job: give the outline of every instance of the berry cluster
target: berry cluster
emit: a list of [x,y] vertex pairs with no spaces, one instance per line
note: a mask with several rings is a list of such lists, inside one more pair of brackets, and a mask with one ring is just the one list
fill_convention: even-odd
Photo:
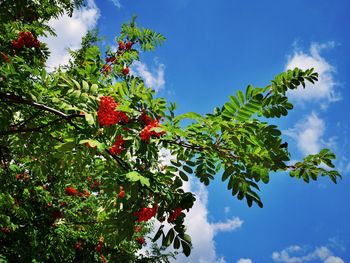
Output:
[[134,213],[134,214],[137,218],[137,220],[138,222],[147,221],[149,220],[156,215],[158,207],[158,206],[156,203],[152,208],[144,207],[137,212]]
[[130,41],[128,41],[125,45],[124,42],[120,41],[118,43],[118,48],[120,51],[125,50],[130,50],[134,43]]
[[106,59],[106,63],[114,63],[116,61],[116,57],[114,56],[110,56],[112,57],[107,57]]
[[79,198],[80,197],[87,198],[91,195],[89,191],[86,189],[85,188],[82,192],[78,193]]
[[168,221],[169,223],[174,221],[181,215],[183,208],[179,207],[175,209],[170,215],[168,219]]
[[[106,64],[104,64],[102,68],[102,72],[105,76],[109,74],[110,73],[112,69],[111,65],[115,63],[117,59],[114,55],[113,56],[107,57],[106,58]],[[130,50],[132,47],[134,43],[129,41],[125,44],[123,41],[119,41],[118,44],[118,50],[116,54],[119,55],[123,54],[126,51]],[[122,74],[126,76],[127,75],[128,75],[130,71],[128,67],[124,67],[122,70]]]
[[100,101],[100,106],[97,113],[100,126],[109,126],[114,124],[123,123],[127,123],[129,120],[127,116],[124,112],[114,110],[116,109],[118,105],[111,96],[103,96]]
[[73,187],[68,187],[64,189],[66,190],[65,191],[67,195],[74,196],[78,194],[79,193],[78,190]]
[[[163,133],[164,135],[165,131],[157,132],[154,129],[154,128],[159,127],[159,120],[157,119],[155,119],[149,123],[140,133],[141,140],[145,141],[149,141],[151,136],[154,135],[152,136],[160,137]],[[148,119],[147,121],[149,121]]]
[[120,135],[116,137],[116,140],[114,144],[110,149],[109,152],[113,155],[117,155],[121,154],[124,149],[125,149],[123,145],[124,145],[124,140],[122,136]]
[[20,32],[17,40],[13,40],[11,43],[12,48],[15,49],[19,50],[23,49],[24,46],[28,48],[38,48],[40,47],[40,43],[38,39],[34,37],[32,33],[29,31],[25,31],[27,32]]

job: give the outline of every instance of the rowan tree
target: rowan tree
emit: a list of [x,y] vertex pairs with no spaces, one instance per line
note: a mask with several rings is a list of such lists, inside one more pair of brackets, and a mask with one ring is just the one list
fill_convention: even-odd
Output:
[[[165,38],[152,30],[137,27],[134,18],[122,26],[121,33],[114,40],[119,49],[102,54],[95,34],[91,31],[83,40],[81,49],[71,52],[72,58],[69,64],[48,73],[45,62],[50,54],[47,45],[38,38],[54,32],[46,23],[66,12],[70,14],[82,5],[82,1],[23,1],[6,0],[1,2],[0,15],[0,242],[0,259],[5,262],[166,262],[171,255],[162,252],[156,242],[163,248],[171,246],[188,256],[191,250],[191,238],[186,232],[185,218],[195,202],[195,195],[182,189],[183,182],[194,176],[207,186],[216,176],[221,176],[229,191],[240,200],[245,199],[248,205],[264,206],[258,194],[261,183],[268,183],[272,172],[288,172],[291,176],[308,182],[327,175],[335,184],[340,176],[331,161],[336,157],[329,149],[323,149],[317,154],[307,156],[302,160],[291,165],[287,142],[282,141],[280,128],[269,123],[270,119],[284,117],[293,107],[285,92],[317,81],[318,75],[312,70],[289,70],[275,77],[271,83],[262,88],[249,85],[244,91],[238,90],[223,106],[215,108],[213,112],[203,115],[191,112],[175,116],[176,105],[157,96],[152,88],[146,86],[142,78],[132,75],[130,69],[142,52],[150,51],[164,42]],[[137,253],[145,242],[155,243],[154,251],[147,255]],[[154,236],[148,237],[152,230],[152,221],[156,221],[161,225]],[[165,149],[170,155],[171,162],[161,162],[161,153]],[[164,224],[170,225],[165,232]]]

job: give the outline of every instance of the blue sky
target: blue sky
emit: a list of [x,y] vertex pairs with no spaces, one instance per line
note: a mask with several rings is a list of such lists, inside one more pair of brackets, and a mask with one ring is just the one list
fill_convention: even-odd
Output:
[[133,72],[144,77],[147,83],[157,89],[159,95],[178,103],[178,113],[193,111],[204,113],[212,111],[214,107],[223,105],[230,95],[250,84],[264,87],[277,73],[296,66],[303,68],[314,67],[321,74],[318,84],[290,95],[296,108],[287,118],[272,120],[281,127],[290,146],[293,160],[297,160],[324,147],[330,147],[337,155],[336,165],[341,171],[344,179],[335,185],[325,177],[308,185],[285,174],[271,174],[271,183],[262,186],[261,194],[265,207],[261,209],[257,207],[248,208],[245,202],[240,202],[231,196],[220,179],[221,175],[206,189],[193,180],[186,186],[198,194],[198,203],[188,218],[189,230],[193,237],[194,249],[191,258],[180,257],[176,262],[261,263],[277,262],[294,263],[339,263],[350,262],[350,210],[347,202],[350,198],[350,146],[349,142],[350,122],[348,117],[350,93],[348,88],[350,81],[350,22],[348,18],[350,2],[346,0],[243,1],[231,0],[204,1],[186,0],[149,0],[145,1],[119,0],[89,0],[86,8],[77,12],[72,19],[65,17],[52,22],[59,35],[59,39],[47,39],[54,54],[50,66],[67,61],[65,50],[67,46],[74,48],[79,47],[80,37],[96,25],[105,39],[105,44],[114,45],[113,38],[120,30],[121,24],[136,14],[138,24],[159,32],[167,37],[166,43],[155,51],[142,56],[142,62],[134,65]]

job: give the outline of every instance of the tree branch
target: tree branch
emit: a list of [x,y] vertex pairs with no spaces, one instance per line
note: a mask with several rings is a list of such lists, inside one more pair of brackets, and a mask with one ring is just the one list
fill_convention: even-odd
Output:
[[0,135],[9,135],[18,133],[35,132],[42,132],[42,129],[47,127],[53,124],[54,123],[58,122],[64,119],[62,118],[58,118],[44,125],[38,127],[30,128],[15,129],[11,130],[4,131],[0,131]]
[[65,119],[69,124],[73,126],[77,129],[79,130],[80,129],[77,125],[73,123],[72,119],[75,118],[79,117],[83,117],[82,115],[78,114],[66,114],[60,111],[42,104],[38,103],[34,101],[28,100],[14,94],[7,92],[0,92],[0,99],[5,99],[0,102],[11,103],[15,103],[29,105],[34,107],[45,111],[50,112],[62,118],[60,119]]

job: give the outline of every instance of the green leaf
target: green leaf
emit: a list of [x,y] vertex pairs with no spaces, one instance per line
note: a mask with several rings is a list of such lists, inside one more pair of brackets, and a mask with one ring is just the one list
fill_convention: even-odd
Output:
[[82,88],[84,92],[88,92],[89,90],[89,85],[84,79],[82,82]]
[[180,240],[177,235],[174,240],[174,244],[173,245],[174,249],[179,249],[180,247]]
[[85,119],[89,125],[93,125],[95,122],[93,115],[89,113],[84,113]]
[[62,143],[55,146],[54,147],[55,149],[63,152],[66,151],[70,151],[74,148],[75,144],[74,142],[65,142],[67,143]]
[[226,181],[229,176],[232,175],[235,169],[235,167],[233,166],[228,166],[225,170],[222,176],[222,180],[223,182]]
[[243,105],[245,101],[244,97],[244,93],[240,90],[237,91],[237,96],[240,102],[240,104],[242,104]]
[[155,235],[152,240],[153,242],[157,241],[160,237],[162,235],[164,235],[162,228],[163,230],[164,226],[165,225],[161,225],[158,230],[156,234]]
[[193,173],[193,171],[191,167],[184,165],[183,168],[185,171],[191,174]]
[[189,256],[191,252],[191,248],[189,244],[185,241],[182,240],[181,242],[183,250],[184,255],[187,257]]
[[182,180],[187,181],[188,181],[188,177],[183,171],[179,171],[179,175]]

